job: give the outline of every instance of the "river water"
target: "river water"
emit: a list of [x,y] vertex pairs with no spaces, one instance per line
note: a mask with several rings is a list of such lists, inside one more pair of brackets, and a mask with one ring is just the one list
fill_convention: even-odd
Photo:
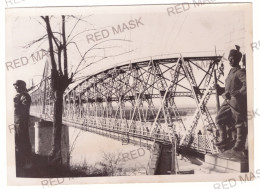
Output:
[[114,156],[115,158],[119,157],[122,161],[124,167],[132,167],[139,166],[146,167],[149,161],[150,153],[145,147],[135,146],[131,144],[126,145],[119,141],[106,137],[96,134],[92,133],[76,128],[72,127],[68,127],[70,146],[71,155],[70,160],[70,164],[71,166],[79,164],[83,164],[85,163],[93,165],[104,160],[104,156]]
[[[150,156],[150,151],[145,147],[135,146],[131,144],[124,144],[120,141],[82,130],[78,128],[66,126],[64,125],[62,129],[62,150],[63,162],[70,165],[71,168],[75,167],[88,166],[94,166],[102,162],[119,159],[117,167],[129,169],[139,168],[139,175],[145,174],[145,169],[148,164]],[[52,123],[45,123],[44,127],[40,127],[39,134],[41,144],[40,150],[41,155],[48,155],[51,149],[52,133]],[[30,138],[32,145],[32,150],[35,151],[35,131],[34,125],[39,119],[31,116],[30,134]]]
[[[94,166],[105,161],[108,161],[109,158],[114,161],[118,157],[120,160],[119,166],[123,168],[135,168],[137,167],[146,168],[148,164],[150,156],[150,151],[145,147],[135,146],[131,144],[124,144],[120,141],[93,133],[88,132],[75,127],[63,126],[62,143],[62,149],[63,159],[69,163],[70,167],[81,166]],[[52,126],[41,128],[40,134],[41,133],[40,137],[44,146],[42,147],[43,154],[47,155],[51,149],[52,131]],[[33,150],[35,150],[35,130],[33,126],[36,121],[40,120],[33,118],[31,120],[30,134]],[[183,120],[185,125],[189,124],[190,120],[192,116],[185,116]],[[198,129],[203,132],[200,121],[199,122]],[[145,174],[145,169],[144,169],[138,173],[142,175]],[[214,114],[213,119],[216,118]]]

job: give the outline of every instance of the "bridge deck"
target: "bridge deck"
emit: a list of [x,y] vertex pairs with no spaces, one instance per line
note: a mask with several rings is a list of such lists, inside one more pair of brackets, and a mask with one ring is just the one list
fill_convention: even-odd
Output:
[[[149,126],[150,128],[152,123],[140,122],[136,121],[135,126],[129,132],[126,125],[131,120],[126,120],[107,118],[99,117],[99,119],[93,116],[88,116],[85,118],[79,118],[75,119],[71,118],[66,118],[68,117],[63,118],[63,124],[67,126],[74,127],[90,132],[114,139],[122,142],[122,144],[126,144],[130,143],[136,145],[144,146],[150,148],[154,141],[166,144],[170,144],[169,138],[165,136],[170,136],[174,139],[173,133],[158,133],[154,135],[150,135],[149,130]],[[201,135],[192,136],[193,140],[191,145],[187,146],[178,146],[179,149],[184,147],[185,149],[194,150],[197,152],[205,154],[207,153],[211,153],[211,148],[210,150],[209,142],[206,137],[207,136]],[[34,113],[36,112],[31,112],[31,116],[41,118],[47,121],[53,121],[52,117],[46,114]],[[146,125],[147,129],[146,131],[137,128],[141,125],[139,124]],[[179,139],[183,136],[179,135],[181,136],[177,136]],[[125,122],[125,124],[122,123]]]

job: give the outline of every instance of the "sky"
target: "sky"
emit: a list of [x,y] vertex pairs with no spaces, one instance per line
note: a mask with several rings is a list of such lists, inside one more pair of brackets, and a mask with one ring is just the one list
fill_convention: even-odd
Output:
[[[115,66],[137,61],[155,58],[178,57],[180,53],[184,56],[205,56],[223,55],[227,57],[230,49],[236,44],[240,45],[241,51],[245,53],[248,49],[249,45],[246,41],[251,34],[251,28],[247,28],[246,15],[246,6],[238,5],[212,5],[210,4],[199,7],[190,6],[189,10],[176,14],[168,14],[167,10],[174,5],[132,6],[82,7],[66,9],[65,8],[37,9],[27,9],[15,11],[7,10],[6,25],[6,60],[5,64],[16,61],[20,67],[13,69],[9,67],[9,71],[6,67],[6,85],[8,90],[7,101],[11,101],[15,93],[11,83],[18,79],[23,79],[29,86],[32,78],[35,84],[39,83],[42,76],[45,63],[48,58],[46,56],[34,62],[30,56],[41,49],[48,49],[48,44],[46,40],[42,43],[38,43],[26,49],[24,47],[32,41],[45,35],[46,31],[40,16],[43,15],[55,15],[51,17],[51,24],[53,31],[60,32],[61,20],[60,14],[73,15],[78,17],[83,16],[85,21],[80,22],[73,30],[69,39],[78,33],[82,33],[73,38],[73,42],[68,47],[69,71],[74,72],[81,59],[79,52],[83,54],[95,45],[96,49],[89,51],[87,55],[88,59],[79,68],[79,70],[92,62],[98,62],[76,74],[75,78],[86,77],[98,72]],[[76,22],[75,18],[69,17],[66,22],[66,33],[69,35],[73,27]],[[114,28],[119,26],[123,29],[124,23],[127,27],[120,33],[116,33]],[[22,66],[20,61],[22,57],[26,57],[21,60],[29,59],[28,64]],[[230,68],[227,62],[225,64],[225,76]],[[132,30],[130,24],[136,23],[136,26]],[[101,61],[98,61],[105,56],[108,57]],[[195,71],[195,76],[200,73]],[[78,49],[73,45],[77,44]],[[114,58],[113,55],[119,55]]]

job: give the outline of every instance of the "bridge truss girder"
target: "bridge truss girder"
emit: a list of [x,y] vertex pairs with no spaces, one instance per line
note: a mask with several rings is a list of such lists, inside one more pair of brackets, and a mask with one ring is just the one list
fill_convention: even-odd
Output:
[[[207,57],[180,57],[175,58],[163,59],[155,59],[118,66],[88,77],[64,95],[63,114],[63,119],[76,122],[82,122],[83,125],[95,127],[98,129],[106,129],[123,132],[125,136],[124,142],[128,142],[129,136],[139,136],[153,141],[158,140],[171,143],[177,139],[179,145],[194,148],[203,152],[215,153],[218,151],[214,144],[216,126],[208,110],[207,105],[209,98],[214,93],[213,80],[213,74],[214,70],[218,70],[218,80],[223,72],[223,67],[217,67],[222,58],[217,56]],[[31,107],[38,107],[38,113],[47,114],[50,118],[52,115],[52,107],[49,81],[47,78],[37,90],[32,93],[33,102]],[[185,125],[182,117],[176,103],[178,97],[194,99],[196,103],[197,108],[192,118],[190,123]],[[205,135],[197,136],[195,132],[197,126],[200,119],[206,132]],[[204,76],[199,79],[194,76],[194,68],[197,68]],[[200,66],[206,62],[210,67],[206,70]],[[45,67],[44,78],[49,77]],[[205,144],[198,144],[200,139]]]

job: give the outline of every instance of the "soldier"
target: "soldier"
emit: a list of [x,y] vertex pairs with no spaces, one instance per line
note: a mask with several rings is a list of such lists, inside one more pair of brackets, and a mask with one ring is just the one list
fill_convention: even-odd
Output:
[[247,120],[247,101],[246,78],[246,70],[241,68],[238,63],[241,61],[242,55],[240,51],[239,53],[240,47],[236,45],[236,49],[231,49],[228,59],[230,63],[231,68],[229,73],[225,81],[225,89],[217,85],[218,94],[222,96],[225,100],[220,109],[216,117],[216,122],[219,128],[219,140],[215,145],[224,147],[230,144],[231,139],[230,135],[227,130],[231,130],[234,125],[236,130],[236,136],[235,143],[232,149],[224,153],[228,156],[231,156],[241,158],[241,153],[244,149],[246,140],[247,132],[246,122]]
[[30,109],[31,99],[30,95],[27,93],[26,84],[23,80],[18,80],[13,84],[17,92],[16,96],[14,98],[14,113],[15,135],[15,141],[16,159],[17,173],[19,176],[21,169],[25,168],[29,168],[32,166],[31,161],[31,145],[29,137],[29,113]]

